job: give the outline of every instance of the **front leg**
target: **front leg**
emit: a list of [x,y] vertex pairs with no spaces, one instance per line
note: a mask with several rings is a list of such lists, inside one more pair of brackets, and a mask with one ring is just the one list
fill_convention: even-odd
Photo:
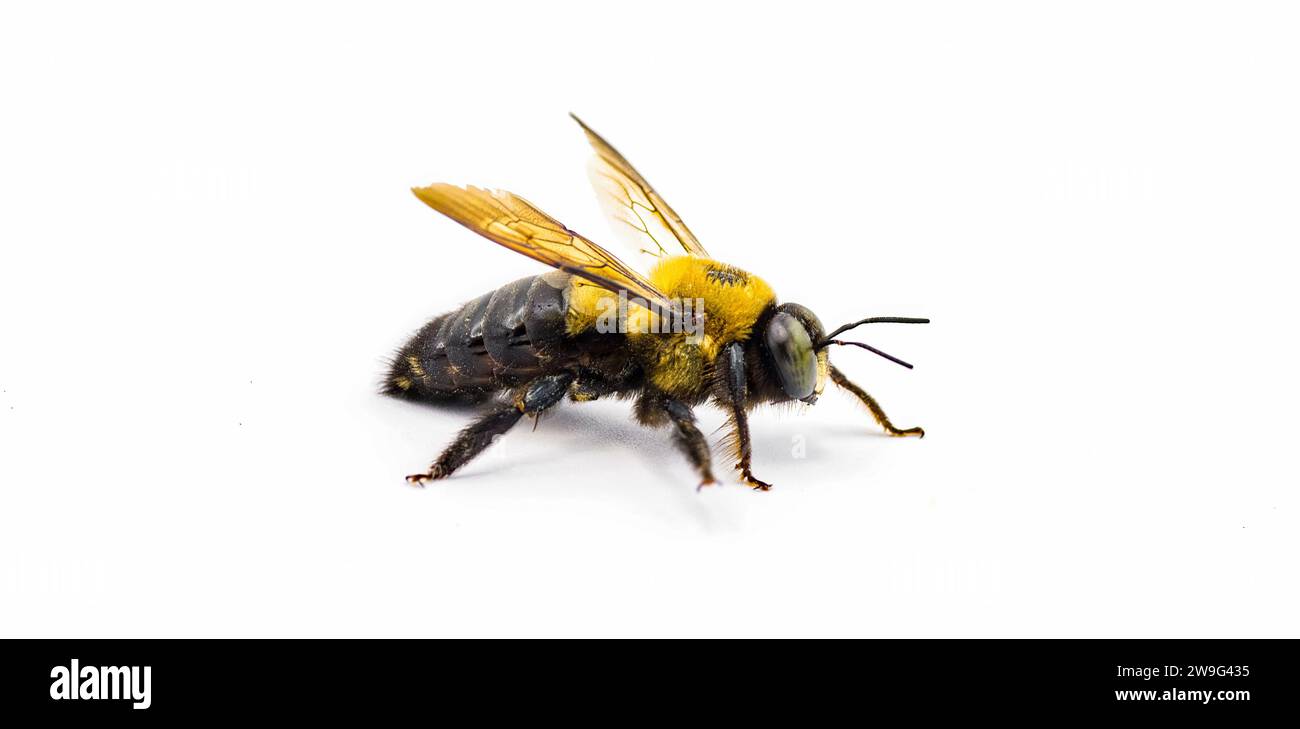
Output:
[[751,441],[748,427],[746,410],[747,388],[744,348],[738,343],[729,344],[719,358],[719,368],[724,379],[726,395],[726,403],[733,429],[732,437],[737,451],[737,461],[735,466],[741,473],[742,479],[755,489],[765,491],[770,489],[772,485],[756,478],[751,471]]
[[893,425],[877,401],[863,389],[852,382],[838,369],[832,365],[829,370],[832,381],[838,386],[855,395],[868,409],[879,424],[889,435],[897,437],[915,436],[924,437],[925,431],[919,427],[900,429]]

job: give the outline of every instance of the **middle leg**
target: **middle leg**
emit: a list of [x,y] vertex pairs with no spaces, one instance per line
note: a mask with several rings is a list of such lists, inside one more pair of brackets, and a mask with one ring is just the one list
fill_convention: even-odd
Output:
[[671,422],[675,430],[673,440],[680,450],[686,455],[701,477],[700,487],[717,483],[711,471],[711,455],[707,439],[696,426],[693,411],[688,405],[659,391],[647,389],[637,400],[635,411],[637,420],[644,425],[651,427],[659,427]]
[[674,425],[676,430],[674,439],[678,446],[687,456],[700,474],[701,480],[699,487],[718,483],[711,473],[711,456],[707,440],[695,424],[695,418],[690,408],[680,401],[670,398],[665,398],[662,403],[662,407]]

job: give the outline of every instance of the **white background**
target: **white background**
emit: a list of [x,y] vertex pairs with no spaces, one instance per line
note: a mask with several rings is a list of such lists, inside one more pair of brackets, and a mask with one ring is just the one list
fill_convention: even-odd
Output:
[[[0,16],[0,241],[0,633],[9,636],[764,636],[1293,636],[1298,630],[1296,262],[1300,176],[1297,15],[1287,4],[1191,3],[423,3],[9,4]],[[663,432],[636,427],[624,402],[565,405],[532,432],[524,425],[453,479],[422,490],[405,485],[470,417],[377,396],[385,358],[428,317],[540,267],[444,221],[409,194],[408,187],[442,180],[512,189],[598,242],[614,240],[585,181],[586,148],[571,109],[617,145],[674,205],[714,255],[768,278],[782,298],[812,306],[829,326],[866,315],[930,315],[932,326],[863,328],[861,338],[918,364],[910,373],[858,349],[834,354],[902,426],[924,425],[924,441],[886,439],[854,403],[831,391],[810,411],[754,415],[756,473],[777,487],[759,494],[734,483],[696,494],[694,474]],[[702,410],[708,432],[723,420]]]

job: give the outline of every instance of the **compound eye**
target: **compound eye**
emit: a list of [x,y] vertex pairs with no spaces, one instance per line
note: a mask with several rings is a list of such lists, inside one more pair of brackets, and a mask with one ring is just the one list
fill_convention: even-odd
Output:
[[817,379],[817,359],[810,336],[801,322],[793,316],[784,312],[778,312],[768,324],[764,340],[770,353],[783,390],[792,399],[803,399],[813,394]]

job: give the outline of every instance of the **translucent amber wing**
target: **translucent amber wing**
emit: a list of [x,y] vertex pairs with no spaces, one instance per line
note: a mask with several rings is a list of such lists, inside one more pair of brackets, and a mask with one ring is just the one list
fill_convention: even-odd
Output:
[[595,152],[588,169],[591,180],[602,206],[614,222],[615,230],[640,252],[657,258],[684,254],[700,257],[709,257],[707,252],[676,213],[624,157],[611,145],[573,114],[572,118],[581,126]]
[[629,297],[638,298],[667,310],[671,308],[667,297],[642,276],[600,246],[569,229],[522,198],[505,191],[491,191],[474,187],[462,188],[442,182],[426,187],[412,189],[416,196],[431,207],[466,227],[499,244],[541,262],[585,279],[612,292],[626,291]]

